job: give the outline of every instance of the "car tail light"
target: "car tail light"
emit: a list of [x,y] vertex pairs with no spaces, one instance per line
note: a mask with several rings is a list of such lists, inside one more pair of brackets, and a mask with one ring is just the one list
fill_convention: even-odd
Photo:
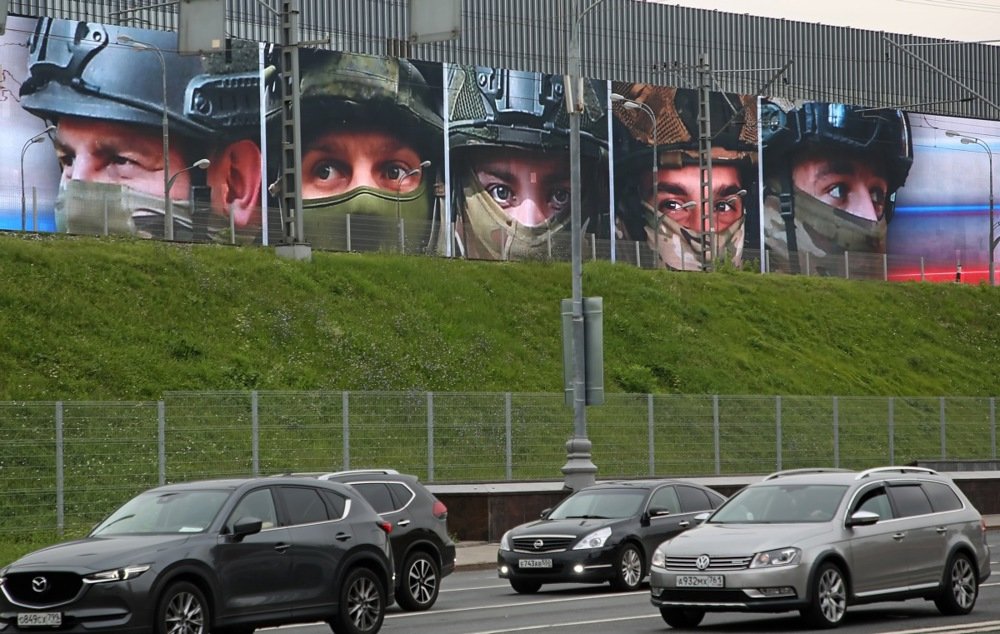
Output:
[[445,504],[439,500],[435,499],[434,503],[432,507],[432,514],[438,519],[446,519],[447,517],[448,510]]
[[380,520],[376,522],[380,529],[382,529],[387,535],[392,533],[392,523],[384,520]]

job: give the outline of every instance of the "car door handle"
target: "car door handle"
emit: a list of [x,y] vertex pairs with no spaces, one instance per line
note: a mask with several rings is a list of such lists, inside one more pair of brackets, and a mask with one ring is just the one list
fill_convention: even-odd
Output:
[[905,538],[906,534],[905,532],[898,532],[900,533],[895,533],[891,538],[897,541],[898,541],[904,538]]
[[338,541],[347,541],[351,539],[353,535],[346,533],[342,532],[335,534],[335,539]]
[[403,527],[408,526],[411,522],[412,521],[408,519],[404,519],[397,522],[397,526],[399,526]]
[[290,546],[290,544],[283,543],[279,543],[274,546],[275,550],[281,553],[284,553]]
[[947,532],[947,528],[945,527],[938,527],[935,529],[938,534],[944,534]]
[[688,520],[684,520],[680,522],[679,522],[678,526],[682,528],[686,528],[690,526],[690,522]]

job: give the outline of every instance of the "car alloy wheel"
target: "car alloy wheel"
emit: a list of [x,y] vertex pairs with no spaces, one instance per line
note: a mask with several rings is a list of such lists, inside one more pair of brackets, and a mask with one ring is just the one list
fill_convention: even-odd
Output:
[[355,568],[347,574],[341,587],[340,608],[336,617],[330,624],[332,630],[337,634],[373,634],[379,631],[383,622],[386,608],[385,591],[375,573],[368,568]]
[[942,585],[941,594],[935,600],[935,604],[941,613],[947,615],[963,615],[971,612],[976,602],[978,594],[978,582],[975,570],[967,555],[958,553],[950,559]]
[[619,554],[615,571],[615,576],[611,582],[612,589],[619,591],[631,591],[638,589],[643,577],[643,561],[641,553],[634,544],[625,544]]
[[156,631],[160,634],[203,634],[208,631],[206,625],[209,621],[207,604],[201,591],[193,584],[186,582],[180,582],[169,587],[162,596],[157,611]]
[[435,603],[439,593],[440,579],[438,565],[431,555],[423,552],[417,552],[408,556],[402,571],[403,580],[396,592],[396,598],[402,608],[411,611],[420,611],[429,609]]
[[832,628],[838,626],[846,613],[847,595],[846,585],[840,568],[831,563],[824,563],[820,567],[815,576],[812,589],[810,606],[801,613],[812,626],[819,628]]

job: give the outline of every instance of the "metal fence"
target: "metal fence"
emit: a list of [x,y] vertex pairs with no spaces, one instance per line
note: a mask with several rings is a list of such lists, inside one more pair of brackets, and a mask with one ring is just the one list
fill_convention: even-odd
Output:
[[[161,483],[192,479],[389,466],[436,483],[559,479],[566,460],[565,443],[573,434],[572,415],[561,394],[388,392],[254,392],[169,393],[159,402],[0,402],[0,534],[26,534],[44,531],[78,534],[134,493]],[[859,468],[924,460],[997,459],[995,398],[947,397],[915,398],[607,394],[605,405],[588,408],[588,432],[599,477],[694,476],[764,473],[783,468],[822,466]]]

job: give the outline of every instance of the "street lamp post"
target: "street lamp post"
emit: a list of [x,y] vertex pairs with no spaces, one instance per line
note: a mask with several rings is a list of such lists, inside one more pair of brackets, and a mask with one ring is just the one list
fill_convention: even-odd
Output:
[[654,237],[655,267],[659,268],[663,263],[659,249],[660,217],[658,205],[658,157],[657,124],[655,113],[647,104],[634,101],[616,93],[611,93],[612,102],[621,102],[626,109],[640,109],[651,119],[651,136],[653,147],[652,161],[651,200],[651,206],[654,222]]
[[404,234],[401,221],[400,208],[400,203],[402,182],[411,176],[418,174],[431,165],[431,160],[424,160],[416,167],[404,173],[397,179],[396,198],[396,211],[397,229],[399,236],[399,243],[401,252],[405,251],[404,240]]
[[162,139],[164,194],[165,201],[164,230],[164,238],[169,241],[174,240],[174,233],[172,203],[170,196],[170,187],[171,181],[169,163],[169,132],[167,78],[165,59],[163,53],[157,46],[136,40],[125,34],[120,34],[117,39],[119,43],[124,44],[136,50],[145,51],[152,51],[157,54],[161,68],[162,90]]
[[49,125],[46,129],[27,140],[23,146],[20,154],[21,202],[21,231],[26,231],[26,211],[24,165],[24,158],[27,150],[30,146],[43,140],[48,133],[56,130],[56,125]]
[[978,144],[986,150],[988,158],[989,172],[989,221],[988,244],[988,280],[991,287],[995,285],[995,258],[994,253],[1000,239],[995,238],[994,202],[993,167],[993,160],[991,148],[986,142],[979,138],[963,134],[950,130],[946,132],[946,136],[951,137],[958,138],[962,144]]

